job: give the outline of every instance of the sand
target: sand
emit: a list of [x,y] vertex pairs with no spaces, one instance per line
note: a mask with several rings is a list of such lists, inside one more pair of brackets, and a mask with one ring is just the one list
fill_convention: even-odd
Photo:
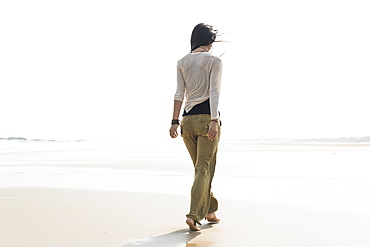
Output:
[[178,215],[178,223],[174,218],[176,213],[184,211],[185,203],[180,202],[187,200],[174,195],[170,196],[166,195],[124,192],[117,192],[90,190],[62,189],[34,188],[0,189],[0,247],[31,246],[69,246],[73,247],[96,246],[103,247],[108,246],[122,246],[126,243],[134,242],[141,239],[159,235],[163,233],[178,230],[181,225],[182,216]]
[[181,142],[175,145],[146,147],[124,147],[107,143],[70,143],[4,142],[0,146],[0,247],[132,247],[136,246],[151,247],[235,247],[370,247],[370,241],[370,179],[368,170],[370,158],[370,145],[351,146],[347,145],[285,145],[241,144],[221,145],[218,165],[212,188],[221,203],[217,215],[222,221],[218,224],[208,224],[204,220],[201,232],[189,232],[185,223],[193,170],[190,159]]
[[145,246],[161,247],[192,246],[210,246],[214,247],[235,246],[280,246],[284,247],[313,246],[331,246],[335,247],[348,246],[368,247],[370,243],[370,215],[331,211],[313,208],[296,207],[275,204],[226,200],[220,202],[221,206],[218,215],[221,219],[220,224],[208,224],[204,220],[201,232],[189,232],[184,221],[188,203],[188,196],[152,193],[120,192],[89,190],[38,188],[1,188],[0,193],[0,247],[59,247],[122,247]]

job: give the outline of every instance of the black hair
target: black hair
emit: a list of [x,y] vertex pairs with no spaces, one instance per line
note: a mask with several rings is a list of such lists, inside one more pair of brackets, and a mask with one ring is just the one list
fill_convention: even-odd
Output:
[[192,32],[191,39],[191,51],[192,51],[201,46],[208,45],[212,44],[215,40],[216,39],[216,35],[218,32],[217,30],[213,30],[213,26],[203,23],[199,23],[199,24],[195,26]]

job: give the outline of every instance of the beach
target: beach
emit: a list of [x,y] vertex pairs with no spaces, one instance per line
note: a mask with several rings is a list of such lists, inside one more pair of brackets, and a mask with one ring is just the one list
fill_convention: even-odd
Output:
[[220,207],[217,215],[222,221],[218,224],[209,224],[202,220],[201,232],[189,232],[185,223],[193,172],[191,162],[182,142],[173,140],[156,145],[129,145],[118,142],[41,142],[0,140],[0,247],[49,246],[77,247],[94,246],[104,247],[159,246],[312,246],[370,246],[370,205],[369,144],[320,144],[220,143],[219,158],[212,190],[220,201]]

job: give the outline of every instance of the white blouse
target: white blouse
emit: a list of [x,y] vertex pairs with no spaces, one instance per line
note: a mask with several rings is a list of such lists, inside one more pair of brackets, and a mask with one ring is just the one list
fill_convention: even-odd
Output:
[[222,68],[222,63],[221,59],[207,52],[197,52],[188,54],[178,61],[177,68],[177,89],[174,99],[183,102],[184,96],[186,96],[185,111],[188,112],[196,105],[206,101],[209,97],[210,103],[211,119],[219,119],[219,115],[218,111],[221,82]]

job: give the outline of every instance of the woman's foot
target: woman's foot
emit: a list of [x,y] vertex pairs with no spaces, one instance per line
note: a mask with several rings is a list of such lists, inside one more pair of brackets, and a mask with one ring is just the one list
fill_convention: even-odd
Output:
[[205,218],[211,223],[217,223],[221,220],[218,218],[217,218],[214,212],[210,212],[212,213],[208,213]]
[[189,226],[190,231],[199,231],[201,230],[196,224],[195,220],[191,218],[187,218],[186,222]]

